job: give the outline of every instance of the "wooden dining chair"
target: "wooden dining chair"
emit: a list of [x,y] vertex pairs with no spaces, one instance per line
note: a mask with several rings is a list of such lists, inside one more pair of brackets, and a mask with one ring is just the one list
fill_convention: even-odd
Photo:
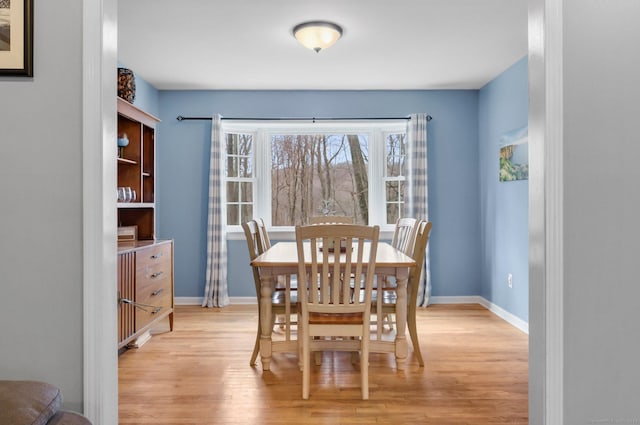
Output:
[[[263,218],[253,218],[258,228],[258,247],[260,254],[271,247],[271,241]],[[295,276],[278,276],[275,285],[274,291],[278,292],[285,291],[290,291],[295,294],[297,283]],[[285,318],[280,314],[276,314],[275,317],[280,329],[285,329],[286,318]]]
[[[394,232],[391,244],[393,247],[410,256],[413,246],[415,235],[417,219],[410,217],[402,217],[397,220],[394,228]],[[393,315],[387,314],[378,314],[376,320],[377,338],[380,339],[385,323],[392,329],[394,322]],[[389,288],[391,284],[387,278],[381,278],[376,283],[381,285],[381,292]],[[379,292],[377,286],[374,289],[374,297],[377,301],[377,305],[374,311],[380,311],[382,301],[382,297],[376,297],[375,293]]]
[[315,216],[309,218],[309,224],[315,225],[320,224],[353,224],[353,218],[349,216]]
[[[428,244],[432,223],[424,220],[420,220],[416,222],[413,240],[404,252],[415,260],[416,266],[411,268],[409,273],[407,289],[407,324],[414,351],[421,367],[423,367],[424,363],[418,339],[416,321],[417,298],[425,257],[426,246]],[[396,288],[383,288],[375,293],[372,307],[378,315],[395,315],[397,297]]]
[[[289,278],[283,280],[285,286],[280,290],[273,293],[271,301],[274,322],[270,324],[272,329],[275,324],[275,318],[278,317],[279,324],[284,331],[284,340],[282,344],[274,344],[272,352],[282,352],[286,351],[295,352],[298,350],[297,343],[292,337],[292,325],[296,324],[291,320],[291,316],[297,314],[297,299],[296,294],[291,291]],[[254,220],[242,224],[247,243],[249,253],[250,261],[254,260],[258,255],[265,251],[261,249],[259,224]],[[261,323],[261,305],[260,301],[261,287],[260,275],[258,267],[252,266],[252,270],[258,306],[258,321],[256,338],[252,355],[250,361],[250,366],[255,366],[260,347]]]
[[[308,400],[310,391],[311,352],[332,350],[339,351],[360,351],[361,388],[363,401],[369,398],[368,375],[371,300],[379,233],[379,227],[343,224],[321,224],[296,227],[296,236],[298,259],[299,337],[302,341],[302,366],[303,374],[302,397]],[[350,296],[352,288],[356,288],[357,296]],[[351,276],[347,280],[343,276]],[[336,247],[332,251],[329,247]]]

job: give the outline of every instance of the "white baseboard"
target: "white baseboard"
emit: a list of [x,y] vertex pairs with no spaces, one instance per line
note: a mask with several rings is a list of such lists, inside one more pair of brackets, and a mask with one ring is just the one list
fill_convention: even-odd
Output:
[[174,297],[174,305],[202,305],[203,299],[203,297]]
[[[433,296],[429,299],[431,304],[480,304],[499,317],[518,329],[527,334],[529,333],[529,327],[528,323],[489,301],[481,296]],[[202,305],[203,297],[174,297],[174,305]],[[231,304],[238,305],[245,305],[258,304],[255,297],[250,296],[248,297],[230,297]]]
[[486,308],[494,314],[528,335],[529,329],[528,323],[509,312],[487,300],[481,296],[434,296],[430,298],[431,304],[467,304],[471,303],[475,304],[479,304]]
[[481,296],[433,296],[429,298],[430,304],[481,304]]
[[529,324],[525,321],[516,316],[500,307],[494,304],[482,297],[478,297],[480,300],[479,304],[480,304],[496,315],[509,323],[518,329],[527,334],[529,334]]

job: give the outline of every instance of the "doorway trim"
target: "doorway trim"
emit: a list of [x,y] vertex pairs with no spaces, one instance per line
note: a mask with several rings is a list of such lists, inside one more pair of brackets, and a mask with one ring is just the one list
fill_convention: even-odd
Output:
[[83,161],[83,371],[83,412],[96,425],[118,424],[117,304],[116,241],[116,150],[113,143],[116,139],[116,97],[117,39],[117,0],[90,0],[83,2],[83,39],[82,43],[83,75],[83,127],[82,131]]
[[[563,270],[562,265],[563,243],[563,225],[562,92],[562,0],[529,0],[529,86],[530,100],[529,123],[530,154],[529,295],[530,322],[529,347],[529,423],[548,425],[561,424],[563,417],[563,384],[562,373],[563,351]],[[117,338],[116,247],[116,201],[114,196],[116,185],[115,151],[112,147],[116,134],[115,70],[117,66],[117,0],[88,0],[83,3],[83,298],[83,384],[84,414],[96,425],[118,424],[118,373],[116,343]]]
[[563,424],[563,406],[563,284],[563,127],[563,0],[529,0],[529,135],[530,145],[529,223],[529,423],[548,425]]

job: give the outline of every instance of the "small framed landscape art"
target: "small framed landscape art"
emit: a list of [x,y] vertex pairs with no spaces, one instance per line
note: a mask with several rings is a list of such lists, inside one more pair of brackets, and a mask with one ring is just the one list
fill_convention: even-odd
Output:
[[500,158],[499,181],[502,182],[520,180],[528,180],[529,165],[528,160],[528,127],[526,126],[503,134],[500,139]]
[[5,76],[24,76],[29,77],[33,76],[33,0],[0,0],[0,77]]

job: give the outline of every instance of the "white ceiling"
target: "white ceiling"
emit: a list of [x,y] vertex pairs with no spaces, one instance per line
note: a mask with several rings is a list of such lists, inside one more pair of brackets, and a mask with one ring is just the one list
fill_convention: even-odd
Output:
[[[275,89],[478,89],[527,54],[527,0],[323,0],[120,0],[118,6],[118,60],[160,90],[187,89],[225,89],[252,90]],[[303,48],[293,37],[291,31],[296,24],[310,20],[328,20],[343,26],[344,36],[332,47],[319,53]]]

